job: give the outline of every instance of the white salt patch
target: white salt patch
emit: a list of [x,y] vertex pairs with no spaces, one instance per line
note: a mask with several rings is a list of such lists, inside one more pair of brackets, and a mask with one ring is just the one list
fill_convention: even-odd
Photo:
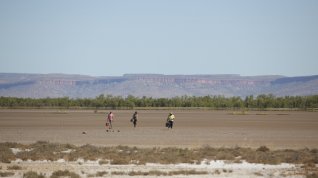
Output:
[[91,164],[98,164],[99,166],[99,163],[100,159],[96,159],[98,160],[93,161],[95,160],[87,160],[86,163]]
[[46,160],[38,160],[33,162],[40,163],[47,163],[52,161]]
[[132,160],[131,159],[130,164],[139,164],[139,160]]
[[[276,165],[263,164],[249,163],[243,160],[241,163],[229,163],[223,160],[217,160],[209,161],[205,160],[200,163],[202,164],[191,164],[187,163],[173,164],[167,165],[165,166],[171,167],[182,169],[186,168],[187,169],[236,169],[253,170],[272,169],[286,169],[293,168],[297,167],[293,164],[284,163]],[[166,165],[151,163],[146,163],[146,166],[153,167],[161,167]]]
[[67,149],[69,150],[61,151],[61,153],[70,153],[76,150],[72,149]]
[[15,153],[15,155],[23,150],[20,149],[20,148],[10,148],[14,155]]
[[55,162],[60,163],[64,163],[67,162],[63,159],[59,159]]
[[32,149],[27,149],[23,150],[19,148],[10,148],[14,155],[15,155],[20,152],[24,151],[28,152],[34,150]]
[[84,163],[85,162],[83,158],[79,158],[75,161],[78,163]]
[[211,161],[210,164],[212,167],[213,168],[217,168],[234,169],[259,169],[257,170],[266,169],[278,169],[293,168],[296,166],[292,164],[290,164],[284,163],[276,165],[263,164],[249,163],[245,161],[242,161],[242,163],[230,163],[228,164],[224,163],[224,161],[215,162]]
[[53,152],[53,154],[56,154],[54,155],[61,153],[68,153],[68,154],[76,150],[72,149],[68,149],[60,152]]
[[20,163],[24,161],[21,159],[17,159],[13,161],[10,162],[13,163]]

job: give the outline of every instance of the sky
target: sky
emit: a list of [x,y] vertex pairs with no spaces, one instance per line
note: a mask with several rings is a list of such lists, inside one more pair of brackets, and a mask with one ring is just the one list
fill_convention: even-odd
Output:
[[54,73],[77,74],[96,76],[119,76],[129,73],[137,74],[144,73],[173,75],[178,74],[188,75],[193,74],[239,74],[244,76],[265,75],[278,75],[293,76],[318,75],[318,0],[312,0],[176,0],[95,0],[91,1],[75,0],[0,0],[0,73]]

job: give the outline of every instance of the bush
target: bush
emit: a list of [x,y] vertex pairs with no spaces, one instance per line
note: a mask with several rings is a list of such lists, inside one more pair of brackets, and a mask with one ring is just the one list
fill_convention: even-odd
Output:
[[108,164],[111,162],[107,160],[100,160],[99,163],[99,165]]
[[9,177],[14,175],[14,173],[12,172],[0,172],[0,177]]
[[8,143],[0,143],[0,162],[6,163],[10,163],[11,161],[15,159],[15,155],[13,153],[10,148],[11,148],[10,144],[9,146]]
[[173,171],[169,172],[169,174],[170,176],[175,175],[201,175],[208,174],[208,173],[207,171],[203,171],[189,170],[181,170],[177,171]]
[[10,170],[22,170],[22,167],[17,165],[12,165],[14,166],[8,166],[7,169]]
[[75,146],[70,144],[66,144],[50,143],[46,141],[39,141],[35,143],[28,146],[29,149],[31,149],[31,151],[24,151],[20,152],[15,156],[23,160],[31,159],[32,160],[46,160],[55,161],[59,159],[68,159],[70,154],[61,152],[69,149],[73,149],[77,148]]
[[105,153],[103,149],[104,148],[100,148],[92,145],[87,144],[80,147],[76,148],[76,151],[70,153],[69,156],[69,160],[77,160],[79,158],[83,158],[85,160],[97,160],[99,158],[103,158],[105,154]]
[[39,175],[35,172],[33,171],[29,171],[23,174],[23,178],[45,178],[45,176],[41,174]]
[[265,146],[260,146],[259,149],[258,147],[256,151],[267,152],[271,150]]
[[66,177],[75,178],[79,178],[81,177],[77,174],[73,172],[67,171],[69,170],[65,170],[63,171],[60,170],[58,171],[53,172],[53,173],[50,178],[55,178]]
[[314,173],[310,173],[312,174],[308,174],[307,173],[306,178],[318,178],[318,174]]
[[96,175],[98,177],[103,177],[103,176],[108,174],[108,172],[104,171],[100,172],[97,172]]
[[117,171],[113,171],[112,173],[111,171],[111,175],[125,175],[127,173],[120,171],[122,172]]

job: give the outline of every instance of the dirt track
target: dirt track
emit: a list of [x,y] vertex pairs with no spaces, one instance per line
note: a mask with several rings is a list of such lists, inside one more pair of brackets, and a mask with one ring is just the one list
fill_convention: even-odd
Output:
[[[76,144],[77,145],[88,144],[101,145],[105,146],[110,145],[119,145],[159,147],[169,146],[188,147],[200,147],[204,145],[209,145],[212,147],[232,147],[237,146],[254,148],[264,145],[273,149],[296,148],[318,148],[318,112],[269,111],[265,112],[249,112],[245,115],[241,115],[232,111],[173,111],[176,117],[175,126],[172,131],[164,127],[166,117],[169,111],[139,111],[139,118],[138,127],[134,129],[129,121],[134,111],[114,111],[115,117],[114,128],[114,132],[106,132],[105,123],[106,111],[95,113],[92,111],[67,111],[45,110],[0,110],[0,142],[9,142],[32,143],[40,140],[45,141]],[[84,130],[88,134],[81,134]]]

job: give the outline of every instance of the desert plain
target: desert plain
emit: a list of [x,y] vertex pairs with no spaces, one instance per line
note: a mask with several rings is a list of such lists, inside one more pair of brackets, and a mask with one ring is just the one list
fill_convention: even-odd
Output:
[[[64,143],[68,143],[78,145],[89,144],[106,146],[115,145],[120,145],[150,147],[165,147],[169,146],[186,147],[199,147],[207,145],[214,147],[236,147],[234,146],[256,148],[263,145],[273,149],[279,149],[318,148],[318,112],[290,111],[248,111],[244,112],[234,111],[184,110],[138,110],[139,116],[137,126],[135,129],[130,121],[134,110],[113,110],[115,116],[113,124],[113,129],[108,132],[105,126],[106,118],[108,111],[76,110],[0,110],[0,138],[1,142],[33,143],[37,141],[44,141]],[[165,122],[169,112],[173,112],[176,117],[173,129],[170,130],[165,127]]]
[[[25,109],[1,109],[0,114],[0,143],[9,142],[30,144],[40,141],[52,143],[69,144],[80,146],[89,144],[94,146],[109,147],[121,145],[130,147],[149,148],[163,148],[172,147],[192,149],[205,147],[220,148],[251,148],[256,149],[264,145],[271,150],[306,149],[312,149],[313,154],[317,158],[318,138],[318,113],[301,111],[242,111],[224,110],[220,111],[214,110],[137,110],[139,116],[137,125],[135,129],[130,121],[135,110],[112,110],[115,116],[112,130],[105,127],[106,117],[109,110],[69,110]],[[10,167],[18,165],[19,170],[15,170],[7,177],[22,177],[28,172],[33,171],[50,178],[57,171],[69,170],[83,177],[207,177],[303,177],[317,176],[317,164],[310,165],[311,173],[303,165],[291,164],[268,165],[264,164],[251,164],[244,161],[237,163],[228,163],[221,160],[210,160],[197,164],[178,164],[174,165],[154,164],[137,165],[133,164],[123,165],[101,164],[99,160],[87,161],[83,160],[71,161],[64,160],[50,161],[43,160],[27,161],[18,159],[9,163],[0,163],[0,173],[10,172]],[[166,128],[165,123],[169,112],[174,113],[176,117],[173,129]],[[22,151],[27,151],[19,148],[9,148],[16,154]],[[154,171],[158,174],[148,175]],[[69,153],[74,150],[64,150]],[[192,171],[194,174],[186,175]],[[176,173],[171,175],[167,173]]]

